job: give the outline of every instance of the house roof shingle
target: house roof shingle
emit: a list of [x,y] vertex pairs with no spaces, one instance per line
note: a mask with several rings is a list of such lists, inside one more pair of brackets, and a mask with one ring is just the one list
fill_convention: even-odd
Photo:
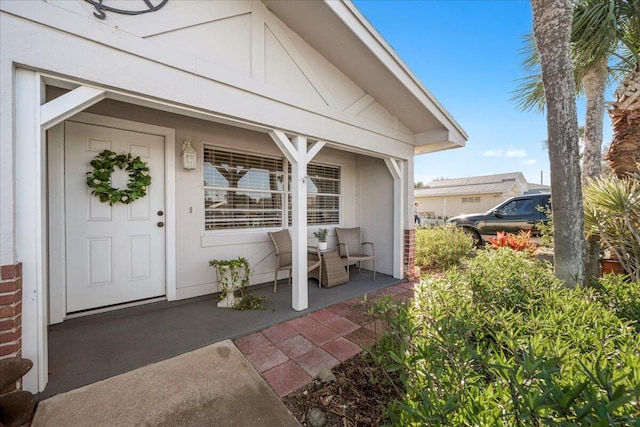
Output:
[[437,180],[427,183],[423,188],[414,190],[414,197],[420,197],[466,194],[477,194],[500,193],[506,192],[519,181],[524,185],[526,191],[526,180],[521,172],[515,172],[511,173],[497,174],[453,179]]

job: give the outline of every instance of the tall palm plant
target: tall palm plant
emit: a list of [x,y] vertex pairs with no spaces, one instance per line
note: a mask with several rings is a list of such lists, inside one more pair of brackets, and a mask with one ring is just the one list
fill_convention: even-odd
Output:
[[577,0],[575,4],[573,27],[575,51],[580,53],[582,61],[587,62],[594,58],[609,57],[616,60],[611,69],[623,76],[620,84],[615,93],[615,101],[610,103],[609,109],[614,135],[606,157],[617,177],[622,177],[637,171],[637,164],[640,159],[640,0]]
[[[611,59],[621,55],[627,44],[622,41],[626,38],[634,39],[627,34],[635,32],[624,28],[634,28],[626,24],[631,9],[638,7],[640,0],[573,0],[574,7],[571,40],[571,54],[574,67],[574,79],[576,83],[576,93],[583,93],[587,100],[583,140],[584,146],[582,172],[583,186],[587,181],[600,175],[602,154],[603,124],[605,107],[604,96],[609,77],[619,81],[622,75],[630,73],[637,63],[630,55],[614,64]],[[514,100],[520,109],[543,112],[545,104],[545,95],[539,68],[540,60],[533,36],[529,35],[525,37],[523,68],[526,74],[514,92]],[[619,31],[612,30],[611,27],[620,27]]]
[[[632,170],[640,154],[640,131],[637,118],[633,120],[639,111],[637,103],[630,105],[629,87],[635,87],[635,93],[640,92],[638,81],[638,52],[640,9],[640,0],[573,0],[573,14],[571,40],[571,52],[577,93],[583,92],[587,99],[583,140],[584,144],[581,173],[583,186],[591,179],[597,178],[601,173],[603,126],[605,105],[604,96],[609,76],[619,81],[622,75],[635,76],[624,80],[620,88],[616,93],[621,95],[610,109],[614,128],[614,140],[611,145],[607,157],[615,171]],[[525,58],[523,65],[526,75],[516,90],[514,98],[521,109],[544,111],[545,97],[539,66],[540,60],[533,37],[529,36],[524,47]],[[596,276],[599,268],[598,260],[599,244],[592,237],[587,244],[587,277]],[[636,95],[636,103],[640,101]]]

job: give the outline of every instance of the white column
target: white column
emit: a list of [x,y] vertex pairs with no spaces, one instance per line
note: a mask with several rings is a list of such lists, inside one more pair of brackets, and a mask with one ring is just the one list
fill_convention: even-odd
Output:
[[401,161],[386,157],[385,162],[393,179],[393,195],[394,199],[393,203],[395,207],[393,215],[393,273],[394,277],[399,279],[404,277],[404,221],[404,217],[407,211],[405,207],[405,197],[403,197],[403,178]]
[[33,392],[42,391],[46,385],[48,368],[46,330],[47,310],[45,289],[46,259],[44,209],[43,192],[45,176],[43,165],[44,157],[44,133],[40,125],[40,107],[42,95],[42,88],[39,76],[35,72],[17,68],[15,84],[16,95],[15,108],[16,188],[16,252],[18,261],[22,262],[23,295],[22,300],[22,357],[32,360],[34,367],[24,376],[23,389]]
[[295,136],[290,140],[281,130],[274,130],[269,134],[287,158],[292,167],[291,187],[292,201],[292,227],[291,231],[292,243],[292,308],[299,312],[308,308],[307,246],[307,164],[321,149],[326,143],[319,141],[315,142],[307,151],[307,138],[303,136]]
[[293,244],[292,253],[293,276],[292,293],[292,307],[298,311],[304,310],[308,308],[308,293],[307,260],[306,250],[307,244],[307,188],[306,137],[302,136],[296,136],[291,140],[296,152],[296,158],[292,165],[291,187],[292,201],[292,240]]

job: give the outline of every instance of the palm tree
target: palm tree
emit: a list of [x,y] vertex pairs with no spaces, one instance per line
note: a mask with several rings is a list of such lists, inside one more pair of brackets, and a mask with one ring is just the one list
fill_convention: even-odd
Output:
[[599,58],[613,58],[617,60],[611,67],[613,74],[625,75],[615,93],[616,100],[610,103],[609,109],[614,135],[606,158],[610,162],[615,174],[620,178],[637,170],[637,163],[640,159],[640,0],[576,0],[573,25],[575,51],[579,53],[581,62],[594,62]]
[[[604,28],[594,28],[591,19],[593,9],[602,11],[602,4],[609,4],[613,12],[618,13],[619,8],[614,7],[616,3],[625,0],[574,0],[571,52],[574,69],[574,79],[576,83],[576,94],[584,93],[587,102],[583,140],[584,144],[582,175],[582,182],[584,186],[589,178],[594,178],[600,175],[602,159],[603,124],[605,107],[604,97],[609,78],[618,79],[622,73],[632,70],[630,62],[621,62],[614,68],[609,68],[607,64],[619,47],[622,33],[608,31]],[[520,83],[514,92],[513,99],[521,110],[544,111],[545,99],[541,76],[539,70],[540,60],[533,37],[529,34],[525,39],[525,44],[522,50],[524,57],[523,68],[527,75],[520,79]],[[594,34],[602,36],[599,40],[594,40]],[[612,19],[617,22],[615,14]],[[639,0],[633,0],[636,4]]]
[[533,28],[540,59],[547,113],[548,145],[551,173],[551,183],[554,193],[552,206],[554,223],[554,261],[555,275],[569,286],[574,286],[584,279],[584,215],[582,203],[578,141],[578,129],[575,97],[576,93],[572,62],[570,54],[570,44],[573,15],[573,7],[570,0],[531,0],[533,12]]
[[[632,71],[637,70],[638,55],[640,0],[574,0],[572,36],[572,56],[577,93],[584,92],[587,102],[583,140],[584,144],[582,175],[583,187],[590,179],[594,179],[601,175],[602,155],[603,124],[605,105],[604,98],[608,76],[619,80],[621,74],[633,75]],[[638,121],[634,122],[620,115],[633,116],[633,112],[639,112],[637,105],[613,107],[609,110],[614,125],[614,139],[607,157],[613,167],[628,173],[639,159],[640,153]],[[523,50],[526,56],[523,65],[528,74],[515,92],[515,99],[521,109],[543,111],[545,99],[540,75],[537,71],[540,62],[534,40],[529,36]],[[593,238],[588,243],[587,277],[596,276],[599,270],[598,258],[599,246]],[[610,67],[606,64],[614,57],[622,57],[620,61]],[[623,95],[630,92],[624,80],[622,86],[626,88],[616,92]],[[636,92],[640,91],[637,73],[635,73]],[[634,53],[620,55],[625,49]],[[636,95],[636,103],[640,102]]]

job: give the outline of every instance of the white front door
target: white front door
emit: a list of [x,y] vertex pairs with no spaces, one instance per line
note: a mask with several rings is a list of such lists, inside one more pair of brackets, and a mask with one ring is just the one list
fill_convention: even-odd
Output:
[[[165,142],[162,136],[67,121],[65,125],[64,170],[65,195],[66,261],[66,305],[68,313],[136,301],[165,295],[165,221],[164,156]],[[149,167],[152,180],[146,196],[129,204],[116,203],[112,206],[93,195],[86,183],[86,174],[90,169],[90,161],[105,149],[140,157]],[[112,188],[125,188],[128,180],[128,173],[116,167],[111,177]]]

